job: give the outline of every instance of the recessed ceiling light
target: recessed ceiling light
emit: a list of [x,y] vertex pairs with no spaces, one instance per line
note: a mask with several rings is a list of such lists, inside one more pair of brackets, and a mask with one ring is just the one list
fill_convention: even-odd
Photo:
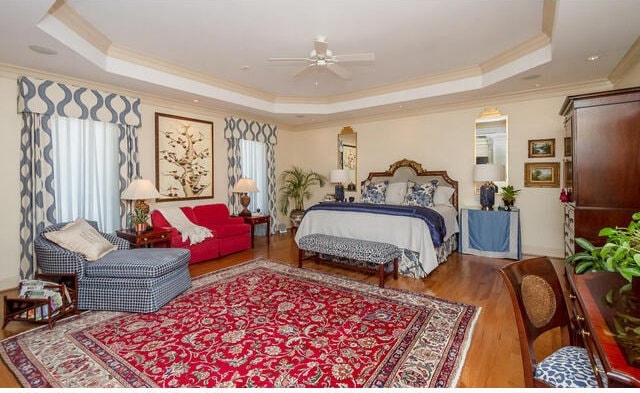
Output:
[[595,61],[599,59],[601,57],[597,55],[592,55],[587,58],[588,61]]
[[243,71],[246,71],[250,69],[250,66],[248,65],[244,65],[239,68]]
[[29,45],[29,49],[37,53],[45,55],[56,55],[58,52],[56,50],[49,48],[37,45]]
[[198,103],[199,101],[199,99],[194,99],[192,100],[194,103]]
[[541,87],[541,84],[537,83],[536,82],[535,87]]
[[529,75],[522,78],[524,80],[533,80],[541,77],[541,75],[539,74],[531,74],[533,75]]

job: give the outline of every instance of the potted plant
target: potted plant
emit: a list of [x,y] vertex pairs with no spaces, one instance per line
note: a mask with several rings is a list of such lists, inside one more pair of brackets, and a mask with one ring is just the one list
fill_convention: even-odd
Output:
[[576,274],[600,271],[617,272],[630,282],[625,289],[632,287],[635,294],[640,298],[640,211],[632,214],[632,220],[627,227],[604,228],[600,230],[599,236],[608,238],[603,246],[597,247],[584,238],[576,238],[575,242],[585,250],[567,257],[564,262],[574,264]]
[[132,218],[135,228],[136,232],[143,232],[147,229],[148,223],[148,209],[143,208],[145,207],[136,206],[132,214]]
[[285,216],[289,212],[290,202],[293,201],[293,208],[289,216],[294,226],[298,226],[304,214],[304,199],[310,199],[312,194],[310,190],[312,186],[324,186],[327,178],[311,170],[306,171],[293,165],[292,169],[286,170],[281,173],[280,178],[281,185],[279,189],[280,198],[279,203],[280,212]]
[[513,207],[517,194],[522,190],[518,189],[515,189],[514,186],[510,185],[505,185],[507,186],[501,188],[502,192],[502,198],[504,203],[505,209],[505,210],[509,211]]

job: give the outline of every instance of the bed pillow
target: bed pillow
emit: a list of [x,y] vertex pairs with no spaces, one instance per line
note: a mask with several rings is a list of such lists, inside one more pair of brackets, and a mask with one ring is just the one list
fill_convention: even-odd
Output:
[[411,206],[415,206],[430,207],[434,206],[433,199],[434,193],[436,189],[438,184],[438,180],[433,180],[429,183],[421,184],[416,183],[410,180],[407,183],[407,194],[405,198],[405,204]]
[[43,234],[47,239],[70,251],[77,252],[84,255],[87,261],[94,261],[101,258],[108,253],[118,248],[107,240],[87,222],[83,218],[79,218],[74,221],[66,225],[61,229],[57,231],[47,232]]
[[395,182],[389,184],[386,191],[385,202],[387,204],[392,204],[399,205],[403,204],[407,189],[407,182]]
[[451,187],[438,185],[434,193],[433,201],[434,205],[443,205],[452,206],[450,198],[454,194],[455,189]]
[[386,192],[388,185],[388,181],[373,183],[367,180],[362,187],[361,200],[364,203],[381,204],[385,203]]

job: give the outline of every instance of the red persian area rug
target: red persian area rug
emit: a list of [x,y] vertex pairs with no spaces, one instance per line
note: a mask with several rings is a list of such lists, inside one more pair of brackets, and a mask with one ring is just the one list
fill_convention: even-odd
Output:
[[352,387],[455,387],[462,367],[479,312],[478,307],[395,289],[384,288],[338,276],[260,259],[195,278],[192,288],[154,313],[90,312],[60,321],[51,330],[45,326],[2,340],[0,349],[1,356],[24,387]]

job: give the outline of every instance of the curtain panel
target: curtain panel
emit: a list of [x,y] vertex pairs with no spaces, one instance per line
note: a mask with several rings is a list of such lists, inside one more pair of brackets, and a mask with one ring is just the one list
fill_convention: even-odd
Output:
[[[34,259],[33,240],[35,235],[45,227],[55,222],[54,161],[51,154],[52,144],[50,120],[51,116],[69,117],[117,124],[120,131],[119,140],[120,193],[124,190],[131,180],[139,175],[138,148],[136,129],[141,125],[140,99],[86,88],[67,85],[51,81],[22,76],[18,78],[18,112],[22,116],[20,175],[21,187],[21,212],[20,235],[21,251],[20,278],[32,278],[36,271],[36,263]],[[126,224],[124,203],[121,209],[121,221]]]
[[233,189],[236,183],[240,178],[242,173],[241,163],[240,140],[245,140],[261,142],[266,144],[267,166],[267,175],[268,211],[272,218],[270,232],[273,233],[276,225],[277,210],[276,199],[275,149],[277,142],[277,125],[265,124],[239,118],[229,117],[225,119],[225,126],[224,135],[228,143],[227,155],[228,161],[228,204],[236,211],[239,207],[239,200],[233,192]]

